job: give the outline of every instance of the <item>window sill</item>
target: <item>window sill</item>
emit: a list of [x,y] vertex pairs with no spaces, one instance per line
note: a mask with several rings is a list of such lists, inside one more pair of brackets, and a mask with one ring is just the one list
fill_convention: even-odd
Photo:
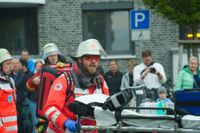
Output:
[[133,59],[134,58],[135,60],[136,56],[134,55],[109,55],[105,56],[103,56],[100,58],[104,60],[111,59]]

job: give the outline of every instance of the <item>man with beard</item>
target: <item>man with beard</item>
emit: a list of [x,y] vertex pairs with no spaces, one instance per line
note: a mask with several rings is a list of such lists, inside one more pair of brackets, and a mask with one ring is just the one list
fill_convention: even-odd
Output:
[[157,89],[163,85],[166,81],[166,75],[163,67],[160,63],[154,62],[153,61],[152,54],[150,50],[144,50],[141,55],[142,57],[143,63],[142,63],[138,65],[134,68],[134,84],[137,85],[145,85],[149,91],[150,92],[153,94],[153,97],[150,97],[154,100],[156,100],[158,97]]
[[[47,133],[64,133],[66,130],[72,132],[77,132],[77,119],[76,115],[72,112],[70,112],[67,105],[75,100],[74,99],[80,96],[92,94],[104,94],[109,95],[108,87],[102,75],[97,72],[101,54],[99,53],[104,51],[99,42],[95,39],[89,39],[84,41],[79,45],[76,56],[72,58],[77,62],[74,65],[72,70],[63,74],[55,80],[51,87],[47,101],[45,107],[45,114],[48,120],[49,120],[49,124],[47,129]],[[96,122],[92,120],[84,120],[80,123],[83,125],[95,125]],[[72,91],[69,94],[68,88]],[[98,131],[92,131],[93,133]],[[71,85],[71,88],[68,87]]]

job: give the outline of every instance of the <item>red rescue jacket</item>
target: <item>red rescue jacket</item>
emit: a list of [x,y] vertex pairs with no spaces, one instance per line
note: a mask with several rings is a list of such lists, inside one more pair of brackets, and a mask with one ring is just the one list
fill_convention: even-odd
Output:
[[17,133],[18,131],[17,122],[17,118],[16,101],[16,91],[14,87],[14,83],[13,79],[10,78],[10,80],[6,79],[5,77],[0,75],[0,133]]
[[[64,133],[65,127],[64,128],[64,123],[68,118],[74,120],[76,120],[77,119],[75,114],[69,111],[67,105],[72,102],[74,101],[75,97],[78,97],[82,95],[95,94],[104,94],[109,95],[109,93],[107,85],[102,75],[101,78],[102,80],[101,89],[96,89],[95,85],[91,85],[88,89],[85,89],[77,88],[74,83],[72,83],[72,87],[74,95],[70,95],[70,96],[66,101],[67,94],[66,94],[69,82],[64,74],[63,74],[55,80],[51,87],[47,101],[45,107],[45,114],[49,121],[49,124],[47,129],[47,133]],[[94,121],[89,120],[82,123],[80,124],[85,125],[94,125],[97,123]],[[78,66],[76,63],[74,66],[74,69],[77,75],[79,74],[78,70]]]

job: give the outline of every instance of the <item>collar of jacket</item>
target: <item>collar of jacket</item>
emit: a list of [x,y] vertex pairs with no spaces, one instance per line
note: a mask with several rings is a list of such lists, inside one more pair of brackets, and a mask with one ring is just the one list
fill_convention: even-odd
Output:
[[110,69],[108,73],[110,73],[108,74],[115,76],[113,75],[117,75],[121,73],[120,72],[118,69],[115,73],[111,72],[111,71]]
[[1,72],[0,73],[0,81],[2,81],[6,82],[4,81],[9,82],[9,76],[4,74]]
[[[186,71],[192,74],[194,73],[190,70],[188,65],[184,65],[186,66],[183,66],[182,70]],[[200,71],[198,67],[197,70],[197,75],[200,75]]]

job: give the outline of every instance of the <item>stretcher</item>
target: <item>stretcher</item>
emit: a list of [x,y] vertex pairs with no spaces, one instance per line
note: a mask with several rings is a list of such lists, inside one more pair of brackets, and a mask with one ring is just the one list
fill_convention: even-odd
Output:
[[[81,116],[78,116],[78,132],[80,133],[86,130],[92,131],[93,130],[106,131],[104,130],[111,131],[125,131],[133,133],[136,132],[151,132],[184,133],[200,133],[200,116],[192,116],[188,115],[180,118],[176,113],[173,108],[165,108],[147,107],[124,107],[116,111],[105,110],[100,107],[96,107],[92,106],[95,108],[94,113],[94,118],[96,122],[96,126],[89,126],[81,125],[80,123],[81,119],[91,119],[91,117],[89,118]],[[82,102],[85,104],[89,104],[92,100],[94,102],[98,102],[102,103],[105,102],[108,97],[108,96],[103,95],[99,94],[95,94],[97,95],[82,96],[76,99],[77,101]],[[152,113],[140,113],[143,112],[153,112],[151,111],[147,111],[148,110],[165,110],[166,112],[170,112],[170,115],[159,115],[155,115]],[[183,127],[180,126],[180,122],[181,124]],[[145,111],[141,111],[143,110],[147,110]]]
[[[79,133],[80,133],[84,130],[97,130],[102,131],[100,130],[106,131],[104,130],[111,131],[124,131],[133,133],[136,132],[154,132],[180,133],[200,133],[200,125],[199,128],[191,128],[186,126],[191,123],[186,124],[185,128],[180,128],[178,122],[178,116],[173,109],[169,108],[154,108],[136,107],[127,107],[122,109],[118,112],[113,113],[116,117],[117,121],[115,124],[111,125],[106,125],[86,126],[78,124]],[[160,116],[152,115],[146,115],[142,114],[142,115],[132,110],[137,110],[135,109],[142,110],[165,110],[172,113],[170,114],[172,115],[164,115]],[[78,122],[79,124],[81,119],[88,119],[85,117],[78,116]],[[199,118],[195,121],[200,124],[200,118]],[[186,119],[189,120],[190,118]],[[184,118],[185,117],[181,118],[184,119]]]

